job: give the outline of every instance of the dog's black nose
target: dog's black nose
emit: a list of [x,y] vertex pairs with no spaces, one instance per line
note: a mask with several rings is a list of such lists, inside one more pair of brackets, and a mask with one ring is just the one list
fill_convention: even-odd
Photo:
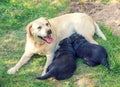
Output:
[[47,32],[48,35],[52,33],[51,29],[50,31],[49,29]]

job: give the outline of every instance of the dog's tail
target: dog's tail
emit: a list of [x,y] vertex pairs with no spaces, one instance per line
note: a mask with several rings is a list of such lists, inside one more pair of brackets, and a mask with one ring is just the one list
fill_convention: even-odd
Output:
[[101,64],[106,67],[110,72],[110,69],[111,71],[110,66],[107,59],[105,58],[103,59]]
[[101,37],[103,40],[107,40],[105,36],[101,30],[100,29],[97,23],[95,22],[94,21],[95,29],[97,31],[95,31],[97,35]]
[[44,76],[36,77],[36,79],[40,80],[44,80],[49,78],[53,76],[54,76],[53,73],[55,69],[54,67],[48,71]]

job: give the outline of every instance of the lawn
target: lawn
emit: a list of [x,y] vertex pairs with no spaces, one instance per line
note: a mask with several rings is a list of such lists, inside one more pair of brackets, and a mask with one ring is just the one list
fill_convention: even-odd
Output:
[[[101,65],[93,68],[86,65],[82,63],[83,62],[79,59],[77,63],[77,69],[75,73],[74,72],[74,76],[69,79],[61,81],[56,81],[52,79],[50,79],[42,81],[36,81],[35,78],[36,76],[40,76],[42,71],[45,64],[46,59],[45,56],[41,55],[37,55],[33,56],[32,60],[31,60],[19,70],[20,71],[13,75],[9,75],[6,73],[8,69],[15,65],[22,55],[24,51],[25,40],[26,34],[25,27],[29,22],[34,20],[42,16],[49,18],[55,17],[56,16],[62,12],[67,12],[67,8],[68,4],[66,0],[16,0],[4,0],[0,1],[0,56],[0,87],[51,87],[120,87],[120,37],[113,35],[112,34],[112,33],[108,26],[102,25],[100,25],[101,30],[103,31],[107,38],[107,41],[105,41],[100,38],[96,35],[95,38],[99,44],[105,47],[109,55],[108,59],[110,63],[111,67],[111,71],[109,73],[106,68],[102,66]],[[54,1],[59,1],[57,2],[52,2]]]

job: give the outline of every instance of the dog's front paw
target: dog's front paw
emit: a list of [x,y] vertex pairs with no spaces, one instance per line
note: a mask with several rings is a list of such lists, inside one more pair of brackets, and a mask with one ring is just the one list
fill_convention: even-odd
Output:
[[15,74],[17,71],[18,70],[14,68],[16,67],[14,67],[10,68],[7,72],[9,74]]

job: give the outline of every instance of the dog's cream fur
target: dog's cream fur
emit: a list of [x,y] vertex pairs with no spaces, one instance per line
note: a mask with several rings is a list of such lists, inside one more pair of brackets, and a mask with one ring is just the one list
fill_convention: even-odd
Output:
[[[68,37],[75,32],[84,36],[89,42],[97,44],[97,42],[93,39],[93,35],[96,33],[97,34],[105,40],[106,40],[106,38],[102,32],[99,28],[95,21],[89,16],[83,13],[70,13],[72,14],[68,14],[57,17],[50,19],[42,18],[42,17],[28,24],[26,29],[27,33],[26,45],[25,46],[25,51],[23,55],[19,61],[15,66],[8,70],[7,74],[13,74],[17,71],[18,71],[20,67],[26,63],[27,63],[28,60],[30,60],[32,55],[36,53],[42,54],[46,55],[47,59],[44,69],[43,73],[41,74],[44,75],[46,70],[46,69],[51,62],[53,58],[55,50],[59,47],[58,46],[59,41],[60,41],[65,38]],[[42,40],[43,39],[38,38],[38,36],[42,36],[43,37],[47,36],[47,33],[46,33],[49,29],[52,30],[52,34],[51,35],[53,39],[54,37],[54,42],[49,44]],[[41,26],[39,30],[38,27],[40,26]],[[48,23],[47,25],[45,24]]]

